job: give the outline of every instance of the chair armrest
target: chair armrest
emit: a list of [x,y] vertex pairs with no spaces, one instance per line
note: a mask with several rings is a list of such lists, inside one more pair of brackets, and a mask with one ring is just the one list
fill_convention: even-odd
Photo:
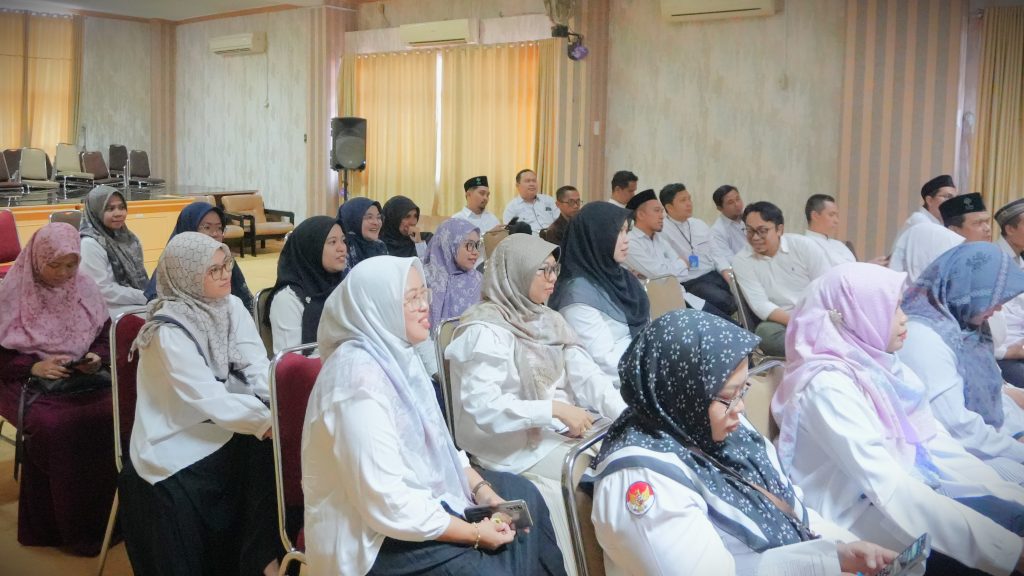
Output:
[[277,216],[279,219],[285,217],[289,218],[289,222],[294,225],[296,221],[295,217],[294,212],[271,209],[265,209],[264,211],[266,215],[271,216]]
[[232,213],[225,211],[224,214],[225,218],[230,222],[237,222],[243,229],[243,231],[255,231],[255,219],[252,215]]

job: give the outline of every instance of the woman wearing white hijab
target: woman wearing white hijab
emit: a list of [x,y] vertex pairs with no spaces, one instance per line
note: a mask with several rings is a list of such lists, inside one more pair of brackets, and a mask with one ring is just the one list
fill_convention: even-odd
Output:
[[[565,574],[544,503],[529,483],[513,475],[477,472],[454,446],[444,424],[430,380],[413,346],[428,339],[430,291],[425,287],[419,259],[378,256],[356,265],[326,302],[317,333],[321,357],[326,359],[309,399],[302,438],[302,459],[307,567],[311,576],[370,574],[390,576],[433,573],[460,575]],[[468,505],[501,503],[500,493],[510,499],[526,499],[535,524],[529,534],[518,534],[509,524],[488,520],[470,524],[460,516]]]
[[234,264],[227,246],[201,233],[183,232],[170,240],[158,264],[157,299],[151,302],[146,321],[133,346],[139,352],[137,414],[130,440],[130,453],[118,485],[122,501],[122,524],[129,556],[136,574],[185,575],[210,574],[248,576],[276,574],[281,547],[276,535],[272,452],[268,437],[272,420],[266,404],[268,359],[254,323],[241,301],[231,294],[231,272]]

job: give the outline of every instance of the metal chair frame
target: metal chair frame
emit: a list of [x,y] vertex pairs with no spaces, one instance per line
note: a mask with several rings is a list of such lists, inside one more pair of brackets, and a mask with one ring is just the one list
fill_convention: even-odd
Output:
[[454,401],[452,397],[450,370],[449,365],[445,358],[445,350],[450,343],[459,324],[459,318],[451,318],[442,321],[438,327],[435,342],[435,348],[438,366],[438,374],[447,425],[453,441],[455,443],[454,416]]
[[577,485],[574,481],[574,473],[577,461],[582,454],[603,440],[610,427],[606,427],[581,440],[569,449],[563,462],[562,477],[562,493],[568,517],[568,524],[577,570],[580,576],[604,576],[603,571],[599,571],[588,565],[585,545],[581,524],[583,520],[590,522],[590,518],[583,518],[580,513],[576,498]]

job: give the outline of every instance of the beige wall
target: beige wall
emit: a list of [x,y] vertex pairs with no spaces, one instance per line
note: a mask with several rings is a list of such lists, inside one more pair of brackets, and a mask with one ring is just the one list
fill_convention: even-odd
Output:
[[670,24],[662,19],[657,0],[611,0],[606,147],[606,175],[603,192],[607,197],[611,174],[618,169],[630,169],[639,175],[641,188],[659,188],[670,182],[681,181],[695,194],[695,214],[709,221],[716,215],[710,193],[724,182],[737,186],[747,202],[763,199],[774,201],[784,210],[791,231],[804,230],[803,205],[808,194],[836,192],[845,36],[845,0],[785,0],[782,12],[770,17],[704,23]]

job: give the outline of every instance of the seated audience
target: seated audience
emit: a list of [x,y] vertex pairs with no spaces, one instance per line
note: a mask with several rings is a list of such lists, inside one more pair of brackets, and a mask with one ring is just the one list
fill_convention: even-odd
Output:
[[666,219],[660,235],[674,251],[681,261],[688,265],[686,279],[682,279],[682,284],[688,292],[710,302],[718,309],[730,315],[737,311],[727,282],[721,273],[729,267],[718,269],[713,253],[709,227],[701,219],[693,217],[693,202],[689,191],[679,182],[664,187],[659,194],[659,199],[666,212]]
[[1004,391],[1004,383],[994,355],[993,343],[986,322],[1001,305],[1024,292],[1024,274],[1007,255],[990,243],[974,242],[955,247],[942,255],[906,290],[902,307],[909,317],[907,340],[898,357],[917,374],[927,387],[927,397],[935,416],[968,451],[989,463],[1006,479],[1018,483],[1024,482],[1020,466],[1024,461],[1024,444],[1016,440],[1024,430],[1024,412]]
[[276,528],[272,445],[268,439],[271,429],[267,382],[268,363],[264,347],[250,313],[230,291],[231,268],[234,264],[228,247],[200,233],[184,232],[172,238],[158,263],[157,299],[150,304],[147,320],[132,347],[139,353],[136,416],[130,442],[130,453],[119,481],[122,526],[128,553],[135,574],[227,574],[237,575],[276,574],[281,547]]
[[[317,343],[325,362],[309,399],[302,440],[302,460],[307,571],[311,576],[447,574],[471,576],[493,574],[565,575],[545,504],[530,483],[513,475],[473,469],[464,453],[457,451],[444,424],[427,375],[416,358],[413,346],[428,339],[429,294],[419,261],[386,256],[372,259],[356,267],[327,301]],[[467,506],[499,504],[505,498],[526,500],[535,526],[523,535],[497,517],[470,524],[461,515]]]
[[[941,213],[939,208],[941,204],[957,195],[957,191],[951,175],[940,175],[926,182],[921,189],[922,206],[908,217],[902,226],[893,245],[892,251],[890,255],[890,267],[897,271],[909,271],[907,267],[901,267],[899,263],[913,259],[904,254],[910,244],[904,236],[910,230],[920,224],[927,223],[943,227]],[[913,282],[914,275],[910,275]]]
[[[99,551],[115,488],[116,472],[113,461],[112,412],[109,372],[101,368],[109,363],[108,339],[110,322],[106,304],[96,284],[79,270],[80,254],[79,231],[65,223],[50,223],[35,232],[0,285],[0,415],[17,426],[19,439],[15,467],[16,479],[20,465],[17,539],[24,546],[60,546],[77,554],[94,555]],[[46,387],[59,387],[64,393],[43,393]],[[80,360],[84,362],[72,368],[67,363]],[[20,417],[19,405],[24,403]]]
[[630,408],[612,425],[591,468],[585,472],[581,485],[592,490],[594,529],[606,556],[607,572],[640,576],[670,574],[786,574],[835,575],[842,572],[875,574],[897,554],[867,542],[853,542],[853,535],[823,519],[801,501],[801,494],[780,468],[773,445],[743,417],[743,399],[751,383],[747,379],[747,356],[756,345],[757,337],[710,314],[683,309],[659,317],[634,340],[621,363],[622,392]]
[[559,216],[546,230],[542,230],[542,237],[547,241],[561,246],[570,220],[572,220],[580,210],[582,205],[581,195],[575,187],[567,185],[559,188],[555,193],[556,205],[560,212]]
[[808,226],[805,235],[813,240],[821,247],[831,266],[835,266],[845,263],[856,262],[856,257],[846,244],[835,238],[839,228],[839,212],[834,197],[823,194],[814,194],[809,197],[805,206],[805,214]]
[[812,240],[804,236],[784,233],[784,218],[780,209],[772,203],[761,201],[747,206],[743,214],[749,246],[733,258],[733,266],[737,282],[753,313],[761,320],[755,331],[761,339],[760,349],[767,355],[783,356],[785,352],[785,333],[792,309],[803,295],[810,282],[828,271],[829,265],[823,250]]
[[91,189],[84,202],[80,232],[81,238],[81,270],[97,284],[108,306],[110,317],[114,318],[126,310],[144,305],[148,301],[143,291],[148,282],[141,242],[126,226],[127,206],[122,193],[109,186],[102,185]]
[[[222,209],[205,202],[194,202],[184,208],[180,214],[170,238],[187,231],[203,233],[219,242],[223,241],[225,228],[227,220]],[[232,294],[240,299],[247,309],[253,309],[253,295],[247,285],[242,270],[238,265],[232,269]],[[152,301],[156,296],[156,272],[150,278],[145,290],[146,299]]]
[[417,226],[420,216],[420,209],[412,200],[404,196],[394,196],[383,205],[383,222],[380,232],[380,239],[387,245],[387,254],[399,257],[424,257],[427,250],[426,242],[422,240],[419,230]]
[[943,219],[943,225],[950,230],[964,237],[966,242],[991,242],[991,216],[985,206],[980,193],[972,193],[957,196],[941,204],[939,208]]
[[285,244],[278,261],[277,280],[267,304],[269,311],[267,317],[272,330],[274,352],[316,341],[317,331],[325,300],[343,279],[347,266],[348,249],[344,240],[341,226],[333,219],[327,216],[313,216],[302,221],[293,231]]
[[[1003,377],[1007,382],[1019,388],[1024,387],[1024,295],[1011,300],[1005,304],[1002,311],[995,314],[990,320],[996,355]],[[1009,203],[996,212],[995,218],[1000,227],[1001,237],[996,243],[1004,253],[1008,255],[1017,266],[1024,271],[1024,259],[1021,255],[1024,249],[1024,198]]]
[[343,230],[348,250],[347,259],[349,270],[363,260],[376,256],[387,254],[387,248],[385,243],[378,238],[383,224],[382,207],[378,202],[362,197],[356,197],[350,199],[339,208],[337,220]]
[[909,282],[913,283],[938,257],[950,249],[964,243],[964,237],[940,225],[929,223],[922,223],[911,227],[901,234],[899,250],[894,251],[889,261],[888,267],[894,271],[907,273]]
[[519,221],[529,225],[534,235],[538,235],[541,230],[551,225],[556,218],[556,206],[553,197],[538,192],[539,187],[537,175],[532,169],[525,169],[518,172],[515,177],[518,196],[511,201],[506,207],[502,218],[507,224],[517,217]]
[[711,226],[710,231],[712,247],[712,252],[717,270],[727,270],[732,268],[732,260],[735,255],[747,247],[743,217],[744,211],[744,204],[736,187],[727,184],[721,186],[714,191],[712,197],[719,215]]
[[[936,421],[929,408],[927,386],[895,356],[906,335],[907,318],[899,306],[906,275],[868,264],[855,263],[838,266],[813,283],[805,299],[795,309],[787,332],[787,368],[782,382],[774,396],[772,410],[782,429],[778,444],[781,463],[805,492],[805,501],[861,537],[901,551],[923,532],[931,534],[933,549],[961,563],[947,573],[966,573],[965,565],[991,573],[1006,574],[1020,561],[1020,540],[1012,523],[1024,510],[1024,488],[1005,481],[994,470],[969,453]],[[930,572],[951,559],[933,556],[927,564]]]
[[615,173],[612,178],[611,183],[611,196],[608,202],[620,208],[626,208],[626,205],[636,193],[638,186],[638,177],[630,171],[622,170]]
[[465,310],[480,300],[480,293],[483,276],[476,268],[477,261],[482,252],[482,242],[480,238],[480,229],[466,219],[452,218],[442,223],[430,241],[424,267],[426,283],[432,294],[430,306],[430,319],[431,329],[434,333],[444,320],[461,316]]
[[618,361],[632,339],[650,321],[650,307],[647,294],[637,278],[621,265],[626,259],[630,244],[628,236],[629,226],[628,211],[607,202],[593,202],[584,207],[570,225],[563,247],[562,269],[548,304],[553,309],[559,311],[576,333],[579,344],[608,376],[618,385]]
[[[616,418],[626,406],[611,380],[577,343],[577,337],[561,315],[545,306],[559,274],[558,247],[532,235],[512,234],[498,245],[485,270],[481,302],[466,311],[445,356],[450,362],[453,396],[456,400],[454,418],[456,441],[486,469],[522,474],[537,485],[553,513],[556,534],[563,551],[571,549],[560,484],[562,461],[569,447],[592,427],[596,417]],[[572,566],[573,559],[569,554],[566,561]]]
[[467,180],[464,184],[464,188],[466,200],[466,206],[451,217],[468,220],[479,228],[482,234],[501,227],[501,223],[496,216],[486,210],[490,195],[487,176],[477,176]]

